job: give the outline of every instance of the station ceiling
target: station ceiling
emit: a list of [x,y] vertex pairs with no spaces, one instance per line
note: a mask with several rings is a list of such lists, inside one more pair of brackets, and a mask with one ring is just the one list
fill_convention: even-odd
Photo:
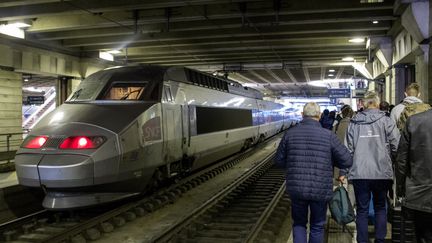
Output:
[[342,62],[342,58],[349,56],[355,58],[356,62],[364,62],[368,56],[368,51],[365,47],[365,43],[353,43],[348,40],[355,37],[377,37],[386,36],[397,18],[393,14],[393,0],[224,0],[191,0],[185,1],[165,0],[3,0],[0,3],[0,21],[8,22],[20,20],[25,20],[32,25],[26,29],[26,41],[31,45],[79,56],[97,57],[99,51],[120,51],[115,55],[115,60],[121,63],[141,63],[167,65],[184,65],[210,72],[228,72],[230,78],[245,83],[254,84],[259,88],[275,94],[281,93],[296,96],[319,96],[324,94],[324,89],[307,85],[310,81],[328,78],[329,70],[334,69],[334,74],[331,78],[349,78],[356,75],[351,65]]

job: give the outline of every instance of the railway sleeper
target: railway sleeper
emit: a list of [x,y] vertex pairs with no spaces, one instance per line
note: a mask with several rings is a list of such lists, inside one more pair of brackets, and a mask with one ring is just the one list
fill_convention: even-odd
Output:
[[246,230],[240,231],[229,231],[213,230],[209,230],[207,231],[202,231],[196,232],[195,237],[206,237],[223,238],[234,239],[239,238],[243,238],[247,235],[247,231]]

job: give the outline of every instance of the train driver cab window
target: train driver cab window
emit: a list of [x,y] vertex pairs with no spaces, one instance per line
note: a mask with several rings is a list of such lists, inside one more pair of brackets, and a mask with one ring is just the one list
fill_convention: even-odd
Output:
[[141,83],[119,82],[114,82],[102,98],[104,100],[140,100],[141,97],[144,92],[146,85],[146,83]]

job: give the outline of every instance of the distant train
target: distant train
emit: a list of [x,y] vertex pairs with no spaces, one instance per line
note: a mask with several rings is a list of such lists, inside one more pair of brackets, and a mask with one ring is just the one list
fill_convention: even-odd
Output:
[[83,207],[117,200],[141,193],[163,180],[186,172],[195,170],[250,146],[289,127],[293,121],[286,119],[283,105],[263,100],[260,92],[242,86],[238,83],[182,67],[167,67],[139,65],[106,69],[93,74],[81,82],[77,89],[64,104],[43,118],[35,127],[24,141],[17,153],[15,160],[17,176],[21,185],[32,187],[42,187],[46,193],[43,203],[45,208],[58,210]]

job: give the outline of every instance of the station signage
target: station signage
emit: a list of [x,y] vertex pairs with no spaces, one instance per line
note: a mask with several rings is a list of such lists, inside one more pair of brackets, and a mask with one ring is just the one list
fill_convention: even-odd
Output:
[[328,89],[328,97],[331,98],[350,98],[351,96],[351,90],[349,89]]
[[27,103],[30,105],[40,105],[44,103],[45,101],[45,97],[43,96],[27,96]]

